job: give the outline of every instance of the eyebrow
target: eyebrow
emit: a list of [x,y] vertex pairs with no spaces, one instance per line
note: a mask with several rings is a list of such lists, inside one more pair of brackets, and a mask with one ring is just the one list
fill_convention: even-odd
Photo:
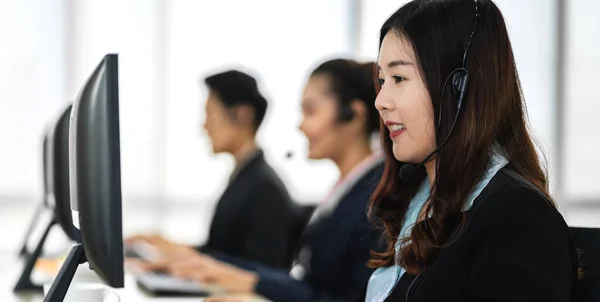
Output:
[[[388,68],[391,68],[399,66],[404,66],[413,65],[411,62],[403,60],[399,59],[401,60],[395,60],[388,63]],[[377,65],[377,69],[380,70],[381,70],[381,66]]]

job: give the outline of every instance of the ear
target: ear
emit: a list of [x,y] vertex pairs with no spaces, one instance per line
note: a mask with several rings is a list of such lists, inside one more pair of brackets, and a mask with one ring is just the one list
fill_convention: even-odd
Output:
[[367,115],[367,111],[366,104],[363,102],[357,99],[351,101],[350,106],[350,107],[353,112],[354,116],[354,120],[355,120],[361,124],[359,125],[366,125]]
[[241,126],[248,127],[252,127],[254,122],[254,110],[248,105],[237,105],[231,109],[233,120],[236,124]]

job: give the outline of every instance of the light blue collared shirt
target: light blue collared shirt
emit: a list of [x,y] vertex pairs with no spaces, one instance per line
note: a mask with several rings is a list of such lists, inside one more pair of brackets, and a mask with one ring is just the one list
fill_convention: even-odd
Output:
[[[367,289],[366,301],[371,302],[380,302],[386,299],[392,291],[406,270],[397,264],[392,266],[377,269],[370,278]],[[409,236],[413,225],[417,222],[418,216],[421,210],[430,196],[430,185],[428,179],[425,179],[418,191],[411,201],[405,217],[405,222],[401,229],[398,238],[405,238]],[[470,209],[474,201],[479,195],[498,171],[504,167],[509,161],[497,151],[492,151],[490,161],[485,174],[475,187],[469,196],[464,209],[466,211]],[[400,244],[400,240],[395,245],[396,254],[399,254]]]

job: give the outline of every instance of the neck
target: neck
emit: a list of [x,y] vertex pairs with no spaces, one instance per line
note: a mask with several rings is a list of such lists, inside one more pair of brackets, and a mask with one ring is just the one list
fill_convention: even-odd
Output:
[[232,153],[234,157],[237,166],[237,164],[238,164],[246,158],[253,152],[257,149],[256,141],[252,138],[247,140],[238,147],[236,151]]
[[433,160],[428,161],[430,162],[425,163],[425,167],[427,175],[430,185],[430,187],[432,187],[434,183],[436,175],[436,164],[437,160],[435,159]]
[[373,153],[369,145],[370,144],[359,143],[361,144],[352,144],[348,146],[343,149],[344,150],[339,158],[333,160],[337,166],[340,172],[340,178],[343,179],[359,164]]

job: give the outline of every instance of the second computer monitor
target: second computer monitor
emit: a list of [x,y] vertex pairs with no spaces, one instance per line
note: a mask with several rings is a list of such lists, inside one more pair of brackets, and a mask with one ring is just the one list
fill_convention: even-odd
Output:
[[69,128],[72,106],[70,103],[61,113],[54,127],[49,145],[51,157],[48,166],[48,172],[52,181],[52,193],[51,200],[53,200],[53,207],[55,214],[55,220],[62,228],[67,236],[74,241],[80,241],[80,237],[77,230],[73,224],[72,213],[70,205],[70,190],[69,167]]

